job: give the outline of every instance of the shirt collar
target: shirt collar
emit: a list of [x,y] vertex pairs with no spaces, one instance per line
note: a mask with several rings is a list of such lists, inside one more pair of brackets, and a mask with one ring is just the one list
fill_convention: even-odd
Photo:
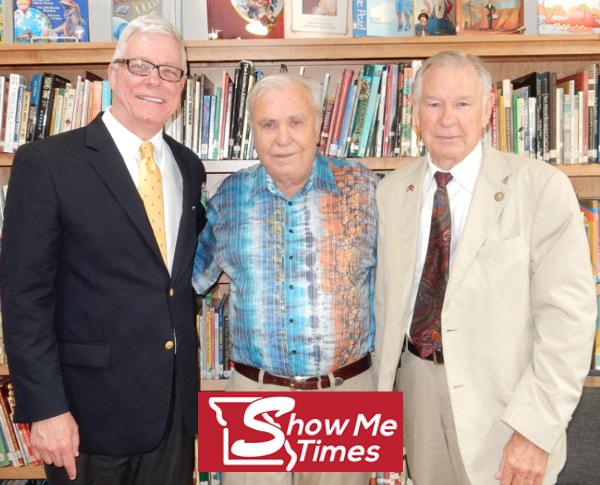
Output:
[[[482,158],[482,146],[480,141],[473,150],[460,162],[453,167],[450,171],[452,175],[452,180],[457,182],[463,189],[470,193],[473,193],[476,181],[480,170]],[[427,190],[434,183],[434,174],[439,171],[443,171],[433,163],[429,154],[427,155],[428,169],[423,190]]]
[[[336,185],[333,171],[328,160],[325,159],[317,152],[311,173],[307,182],[303,188],[296,195],[304,194],[314,189],[339,193],[339,191]],[[258,167],[255,173],[255,178],[254,185],[251,192],[256,195],[263,191],[268,191],[275,195],[287,198],[281,191],[266,170],[262,162]]]
[[[102,120],[105,124],[119,151],[125,160],[135,160],[139,163],[141,156],[139,149],[144,140],[141,139],[136,135],[130,131],[113,116],[109,107],[102,116]],[[165,145],[162,130],[148,140],[154,145],[154,159],[160,165],[159,161],[163,159],[163,154],[165,149]]]

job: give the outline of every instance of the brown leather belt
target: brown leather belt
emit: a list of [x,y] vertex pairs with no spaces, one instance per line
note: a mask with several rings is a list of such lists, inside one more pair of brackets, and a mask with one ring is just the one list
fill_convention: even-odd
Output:
[[407,339],[407,344],[406,346],[409,351],[416,356],[425,360],[431,361],[437,364],[443,364],[444,362],[443,351],[436,351],[428,357],[421,357],[415,345],[411,341]]
[[[291,377],[274,375],[264,371],[262,383],[287,387],[298,390],[314,390],[331,387],[331,383],[328,375],[309,377]],[[332,371],[335,386],[341,385],[344,381],[356,376],[367,370],[371,367],[371,356],[368,352],[364,357],[349,364]],[[236,362],[233,368],[240,374],[256,382],[259,382],[260,369]]]

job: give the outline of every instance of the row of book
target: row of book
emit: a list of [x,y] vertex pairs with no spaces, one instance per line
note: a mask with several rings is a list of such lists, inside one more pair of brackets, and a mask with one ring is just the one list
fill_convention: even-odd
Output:
[[[335,157],[365,157],[416,156],[421,154],[416,134],[412,129],[412,108],[409,102],[414,76],[423,61],[415,60],[408,64],[367,64],[358,73],[355,78],[353,69],[345,68],[340,83],[336,85],[334,97],[325,96],[322,129],[319,149],[322,154]],[[323,85],[324,93],[328,91],[329,77],[327,74]]]
[[[579,202],[581,211],[584,217],[585,228],[589,244],[591,261],[593,274],[596,282],[600,284],[600,199],[580,199]],[[600,370],[600,296],[597,297],[598,313],[596,323],[596,328],[595,343],[592,358],[591,369]]]
[[13,417],[15,405],[14,394],[9,376],[2,376],[0,379],[0,467],[11,466],[18,467],[28,465],[39,465],[42,463],[33,456],[33,451],[31,447],[29,425],[22,423],[13,423]]
[[235,70],[233,80],[226,71],[222,71],[221,82],[217,86],[204,74],[191,76],[187,80],[182,106],[168,122],[165,129],[166,133],[190,148],[205,160],[240,159],[255,159],[254,143],[246,108],[246,98],[253,86],[264,74],[261,70],[255,69],[251,61],[241,61]]
[[73,83],[59,75],[50,73],[34,74],[30,78],[19,74],[11,74],[7,77],[0,76],[0,151],[13,152],[22,144],[86,125],[101,111],[111,104],[111,92],[108,82],[90,72],[86,72]]
[[538,158],[549,162],[562,164],[598,162],[600,142],[598,100],[600,95],[598,65],[592,63],[588,68],[567,76],[559,77],[553,72],[534,72],[513,80],[506,79],[499,82],[496,88],[496,101],[493,112],[490,129],[491,142],[498,149]]
[[197,318],[197,330],[200,341],[199,361],[200,375],[202,379],[225,379],[229,377],[231,372],[231,353],[229,319],[229,293],[220,294],[219,289],[203,296],[201,309]]
[[[600,96],[598,64],[591,64],[588,68],[560,78],[553,72],[534,72],[513,80],[504,79],[495,87],[496,101],[486,139],[500,150],[523,154],[554,163],[598,163],[600,151],[599,109]],[[340,81],[332,86],[330,74],[325,74],[322,85],[323,118],[319,150],[325,155],[337,157],[385,157],[422,155],[423,149],[412,127],[412,108],[409,102],[414,76],[422,61],[414,59],[411,63],[387,64],[366,64],[356,72],[351,66],[344,68]],[[30,78],[17,74],[0,77],[0,151],[13,152],[21,144],[85,125],[111,103],[111,91],[108,82],[87,71],[73,83],[59,75],[50,73],[35,74]],[[223,70],[220,82],[215,83],[204,74],[195,74],[187,79],[181,107],[167,123],[166,132],[189,147],[205,160],[255,159],[254,141],[246,107],[246,98],[252,87],[264,74],[249,61],[242,61],[231,76]]]

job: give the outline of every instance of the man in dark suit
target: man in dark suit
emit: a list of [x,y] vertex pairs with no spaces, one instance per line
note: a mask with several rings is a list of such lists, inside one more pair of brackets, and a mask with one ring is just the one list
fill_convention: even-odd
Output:
[[197,235],[205,220],[199,194],[206,175],[196,154],[162,133],[163,126],[179,105],[185,80],[186,59],[184,47],[175,29],[158,16],[144,16],[134,20],[122,34],[108,72],[113,95],[113,106],[86,127],[20,147],[15,156],[7,199],[0,266],[2,307],[5,341],[17,403],[15,420],[31,423],[31,443],[36,457],[43,459],[50,484],[77,483],[89,485],[142,484],[189,484],[192,477],[197,387],[196,338],[191,273]]

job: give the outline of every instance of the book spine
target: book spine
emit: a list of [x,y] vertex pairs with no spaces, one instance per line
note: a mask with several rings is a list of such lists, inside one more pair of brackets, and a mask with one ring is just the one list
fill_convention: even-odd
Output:
[[336,105],[336,113],[335,122],[330,139],[330,145],[327,153],[331,156],[335,156],[339,147],[344,115],[346,111],[348,96],[354,72],[351,68],[345,68],[343,72],[339,101]]
[[247,116],[246,111],[246,100],[248,93],[248,89],[252,72],[252,63],[248,61],[243,61],[240,63],[241,69],[241,77],[240,75],[241,84],[239,94],[239,103],[236,115],[237,117],[236,130],[234,134],[233,157],[236,158],[240,158],[243,132],[244,120]]
[[362,79],[359,86],[358,97],[358,101],[352,132],[350,148],[350,156],[358,156],[359,151],[360,139],[364,127],[367,107],[368,103],[371,84],[375,66],[373,65],[365,65]]
[[363,37],[367,35],[367,0],[352,0],[352,26],[353,28],[352,33],[353,37]]
[[373,119],[375,115],[377,101],[379,94],[379,89],[384,65],[376,64],[373,70],[373,75],[370,88],[369,93],[363,126],[360,135],[358,154],[359,157],[364,157],[368,143],[369,137],[369,132],[372,128]]
[[33,74],[31,82],[31,94],[30,105],[28,115],[28,126],[26,138],[27,143],[28,142],[34,141],[39,106],[41,90],[42,75],[38,74]]

